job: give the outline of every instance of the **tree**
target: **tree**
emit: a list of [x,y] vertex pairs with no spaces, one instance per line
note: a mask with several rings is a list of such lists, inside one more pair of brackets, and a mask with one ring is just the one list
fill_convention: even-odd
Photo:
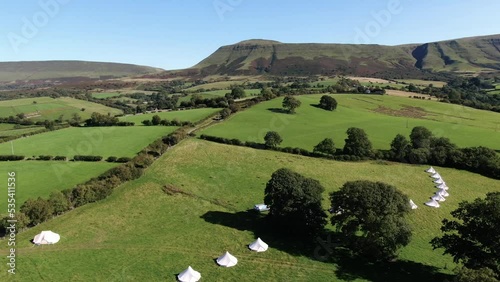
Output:
[[274,148],[277,147],[283,141],[281,137],[277,132],[273,131],[268,131],[270,132],[267,132],[264,138],[266,147],[270,147]]
[[232,113],[231,109],[227,108],[222,109],[220,112],[219,111],[221,119],[225,119],[230,116],[231,112]]
[[390,151],[391,153],[391,157],[395,160],[402,162],[405,161],[410,147],[410,143],[406,138],[406,137],[398,133],[391,143],[391,147]]
[[270,100],[276,97],[272,90],[272,89],[266,87],[266,88],[261,89],[260,95],[266,100]]
[[282,103],[282,107],[289,111],[287,112],[292,114],[295,113],[295,109],[299,107],[300,107],[301,103],[300,101],[292,96],[288,95],[289,96],[285,96],[283,101]]
[[269,217],[275,225],[279,226],[284,233],[298,235],[311,235],[320,232],[326,224],[326,214],[321,205],[322,199],[322,194],[324,189],[318,181],[301,175],[286,168],[282,168],[274,172],[266,185],[264,203],[270,207]]
[[160,124],[161,120],[161,117],[159,115],[155,115],[153,116],[151,121],[152,125],[156,125],[155,126]]
[[383,183],[360,180],[358,181],[346,182],[340,190],[330,194],[331,208],[332,217],[331,222],[344,239],[346,244],[355,254],[374,260],[386,260],[394,258],[398,249],[409,244],[411,237],[411,230],[405,216],[410,211],[409,198],[393,186]]
[[56,216],[65,212],[70,209],[70,204],[67,198],[60,192],[52,192],[49,197],[48,201],[53,208],[53,211]]
[[471,269],[464,267],[462,267],[457,274],[457,275],[453,281],[456,282],[499,282],[500,280],[498,280],[495,276],[495,272],[492,270],[488,268],[475,269]]
[[336,109],[337,105],[337,101],[332,97],[328,95],[323,95],[320,100],[319,106],[324,109],[332,111]]
[[372,156],[372,145],[367,135],[363,129],[351,127],[347,131],[348,138],[345,140],[345,144],[343,150],[344,154],[357,156],[362,157],[368,157]]
[[440,137],[439,138],[435,137],[430,137],[430,151],[429,162],[432,164],[444,166],[442,165],[450,165],[454,161],[452,157],[456,155],[457,148],[456,145],[452,143],[448,138]]
[[432,132],[430,131],[426,128],[421,126],[413,127],[410,137],[411,142],[414,149],[425,148],[430,148],[430,140],[432,136]]
[[151,120],[143,120],[141,123],[145,126],[151,126],[152,124]]
[[462,262],[466,268],[477,269],[486,267],[492,269],[500,278],[500,233],[497,231],[500,230],[500,192],[493,192],[487,194],[485,199],[478,198],[471,202],[466,201],[459,203],[459,207],[450,213],[456,220],[443,219],[441,229],[444,234],[440,237],[434,238],[431,242],[434,248],[444,248],[444,253],[452,255],[455,262]]
[[231,90],[230,97],[234,99],[240,99],[245,97],[246,95],[245,90],[241,87],[236,87]]
[[316,153],[321,153],[327,155],[334,155],[336,151],[333,140],[330,138],[326,138],[323,140],[314,147],[313,152]]
[[35,200],[29,199],[23,204],[21,205],[20,210],[23,213],[29,218],[31,219],[31,224],[36,225],[45,221],[52,217],[53,213],[53,208],[48,201],[43,199],[40,197]]

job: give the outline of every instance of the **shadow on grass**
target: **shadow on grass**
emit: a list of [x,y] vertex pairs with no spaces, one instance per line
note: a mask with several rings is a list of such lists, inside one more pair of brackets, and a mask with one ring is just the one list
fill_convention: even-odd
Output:
[[268,108],[267,110],[272,112],[275,113],[282,113],[286,114],[290,113],[286,110],[282,108]]
[[318,104],[310,104],[310,106],[317,108],[322,110],[331,112],[331,110],[328,110],[323,108]]
[[375,263],[371,263],[357,257],[352,257],[347,249],[341,247],[339,242],[338,235],[333,232],[327,232],[311,240],[298,239],[277,230],[266,218],[264,214],[261,214],[253,210],[232,213],[217,211],[209,211],[200,217],[210,223],[230,227],[242,231],[248,231],[253,232],[255,238],[259,237],[271,247],[287,253],[294,256],[304,256],[316,261],[331,262],[336,265],[335,275],[342,280],[350,281],[358,279],[365,279],[376,282],[397,281],[411,282],[436,281],[442,281],[451,280],[452,276],[440,273],[438,268],[411,261],[398,260],[393,262]]

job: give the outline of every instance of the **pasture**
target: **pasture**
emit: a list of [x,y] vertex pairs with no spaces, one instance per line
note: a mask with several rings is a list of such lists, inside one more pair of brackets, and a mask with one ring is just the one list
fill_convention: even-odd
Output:
[[[36,198],[41,197],[46,198],[54,191],[60,191],[71,188],[78,184],[83,183],[91,178],[96,177],[119,164],[103,162],[94,163],[76,162],[50,161],[20,161],[16,162],[0,162],[0,170],[6,182],[8,172],[14,171],[16,174],[16,208],[19,209],[22,204],[29,198]],[[7,210],[7,200],[0,201],[0,214],[5,214]],[[5,199],[8,190],[5,190],[5,195],[2,195],[2,199]]]
[[380,149],[389,149],[391,141],[398,133],[408,136],[414,126],[424,126],[430,129],[436,136],[449,138],[460,147],[473,146],[484,146],[500,150],[500,115],[494,112],[477,110],[459,105],[447,104],[434,101],[423,100],[383,95],[336,94],[332,96],[337,100],[339,105],[335,111],[328,111],[312,106],[319,103],[321,95],[307,95],[298,97],[302,104],[293,115],[281,111],[283,98],[279,98],[258,104],[247,110],[237,113],[224,122],[205,129],[199,133],[228,138],[237,138],[244,141],[262,142],[265,135],[269,130],[277,131],[283,139],[282,147],[299,147],[310,150],[324,138],[333,138],[337,148],[343,148],[346,131],[349,127],[359,127],[366,131],[375,148]]
[[99,93],[92,93],[92,97],[98,99],[104,99],[108,98],[117,97],[121,95],[122,95],[122,93],[114,92],[101,92]]
[[44,127],[42,126],[17,126],[17,127],[13,124],[0,124],[0,138],[5,137],[16,136],[20,136],[23,134],[25,134],[37,131],[44,129]]
[[113,115],[121,114],[123,112],[118,109],[107,107],[103,105],[86,101],[65,97],[57,98],[41,97],[39,98],[29,98],[1,101],[0,102],[0,117],[14,116],[18,114],[23,113],[32,120],[36,121],[48,119],[49,120],[53,120],[58,119],[62,114],[64,120],[69,119],[76,113],[84,119],[90,118],[91,114],[94,112],[105,114],[111,113]]
[[395,81],[408,84],[413,84],[417,86],[421,86],[426,87],[430,85],[428,84],[432,84],[435,87],[441,88],[442,87],[448,83],[441,81],[435,81],[416,79],[399,79]]
[[14,154],[28,157],[41,155],[64,156],[71,158],[75,155],[97,155],[105,158],[109,156],[124,157],[133,157],[145,147],[157,139],[174,131],[177,127],[154,126],[148,127],[131,127],[101,127],[79,128],[74,127],[53,131],[24,138],[17,139],[7,143],[0,144],[0,155],[11,154],[11,145],[14,149]]
[[196,122],[216,113],[222,109],[212,108],[203,108],[201,109],[186,110],[174,111],[165,111],[154,113],[143,114],[131,115],[124,116],[119,118],[121,122],[122,121],[133,122],[137,125],[143,125],[140,123],[144,120],[151,120],[154,115],[158,115],[163,119],[172,120],[177,119],[180,121],[187,121]]
[[[247,148],[217,144],[189,138],[170,150],[152,165],[141,178],[118,187],[109,198],[74,210],[17,235],[17,273],[13,281],[45,280],[49,281],[78,280],[114,281],[119,280],[174,281],[177,274],[189,265],[201,272],[202,279],[208,281],[439,281],[440,273],[450,273],[455,266],[450,257],[432,249],[429,240],[440,233],[441,220],[450,216],[450,211],[457,208],[460,201],[483,197],[488,191],[500,191],[496,181],[468,172],[442,168],[436,168],[450,186],[450,196],[439,209],[425,207],[422,203],[435,192],[430,177],[423,171],[426,167],[390,163],[364,162],[360,163],[338,162]],[[245,211],[263,200],[264,188],[274,170],[287,167],[302,174],[319,180],[325,188],[323,208],[328,209],[327,193],[338,189],[346,181],[362,179],[385,182],[396,186],[420,206],[409,215],[414,235],[411,243],[401,251],[400,260],[391,263],[391,267],[382,269],[372,265],[362,265],[357,262],[341,261],[337,264],[321,261],[326,246],[320,243],[321,237],[315,246],[306,248],[299,242],[284,239],[270,233],[258,223],[257,216]],[[53,246],[33,247],[29,240],[42,230],[51,230],[61,235],[61,241]],[[218,267],[212,260],[227,250],[239,259],[238,265],[230,269]],[[266,253],[253,253],[245,246],[260,236],[270,247]],[[163,192],[162,187],[167,184],[174,185],[181,193],[170,195]],[[0,279],[7,280],[7,272],[1,270]],[[6,249],[2,248],[0,255],[7,255]]]

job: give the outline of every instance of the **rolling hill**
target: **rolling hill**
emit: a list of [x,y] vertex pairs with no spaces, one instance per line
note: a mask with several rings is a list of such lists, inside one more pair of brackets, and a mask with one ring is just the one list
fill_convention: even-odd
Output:
[[466,38],[422,44],[412,44],[393,46],[389,46],[369,44],[333,44],[299,43],[290,44],[267,40],[249,40],[222,47],[196,65],[192,69],[197,70],[203,75],[247,75],[267,73],[274,75],[344,74],[363,76],[369,76],[389,74],[397,74],[401,76],[418,76],[424,70],[439,72],[456,72],[460,73],[469,72],[495,72],[500,71],[500,35],[495,35]]
[[162,69],[155,68],[151,67],[128,64],[100,62],[76,61],[24,61],[20,62],[0,62],[0,82],[9,83],[24,82],[28,81],[32,83],[41,82],[60,82],[77,81],[93,79],[105,79],[122,77],[127,76],[134,76],[160,72]]

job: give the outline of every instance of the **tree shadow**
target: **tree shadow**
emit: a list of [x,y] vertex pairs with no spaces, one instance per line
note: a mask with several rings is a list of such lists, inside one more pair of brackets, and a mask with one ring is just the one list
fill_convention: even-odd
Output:
[[376,282],[398,282],[403,281],[408,282],[439,281],[452,281],[453,275],[441,273],[437,267],[426,265],[416,262],[404,260],[399,260],[388,262],[371,263],[359,258],[355,258],[345,253],[340,252],[333,256],[333,261],[337,266],[335,273],[338,278],[347,281],[352,281],[358,279],[364,279]]
[[348,281],[359,279],[365,279],[376,282],[397,281],[414,282],[433,281],[444,281],[451,280],[452,276],[446,274],[440,273],[438,268],[411,261],[399,260],[391,262],[377,263],[372,263],[358,257],[353,257],[348,249],[342,247],[340,238],[338,234],[332,231],[326,231],[322,234],[307,240],[300,238],[294,237],[288,233],[277,229],[276,225],[269,221],[265,215],[253,210],[232,213],[219,211],[208,211],[200,217],[207,222],[233,228],[242,231],[249,231],[253,233],[255,238],[259,237],[271,247],[287,253],[294,256],[304,256],[316,261],[331,262],[336,265],[335,275],[339,278]]
[[331,112],[333,111],[329,110],[323,108],[318,104],[310,104],[310,106],[320,109],[326,111]]
[[286,114],[290,113],[286,110],[282,108],[268,108],[267,110],[272,112],[275,113],[282,113]]

